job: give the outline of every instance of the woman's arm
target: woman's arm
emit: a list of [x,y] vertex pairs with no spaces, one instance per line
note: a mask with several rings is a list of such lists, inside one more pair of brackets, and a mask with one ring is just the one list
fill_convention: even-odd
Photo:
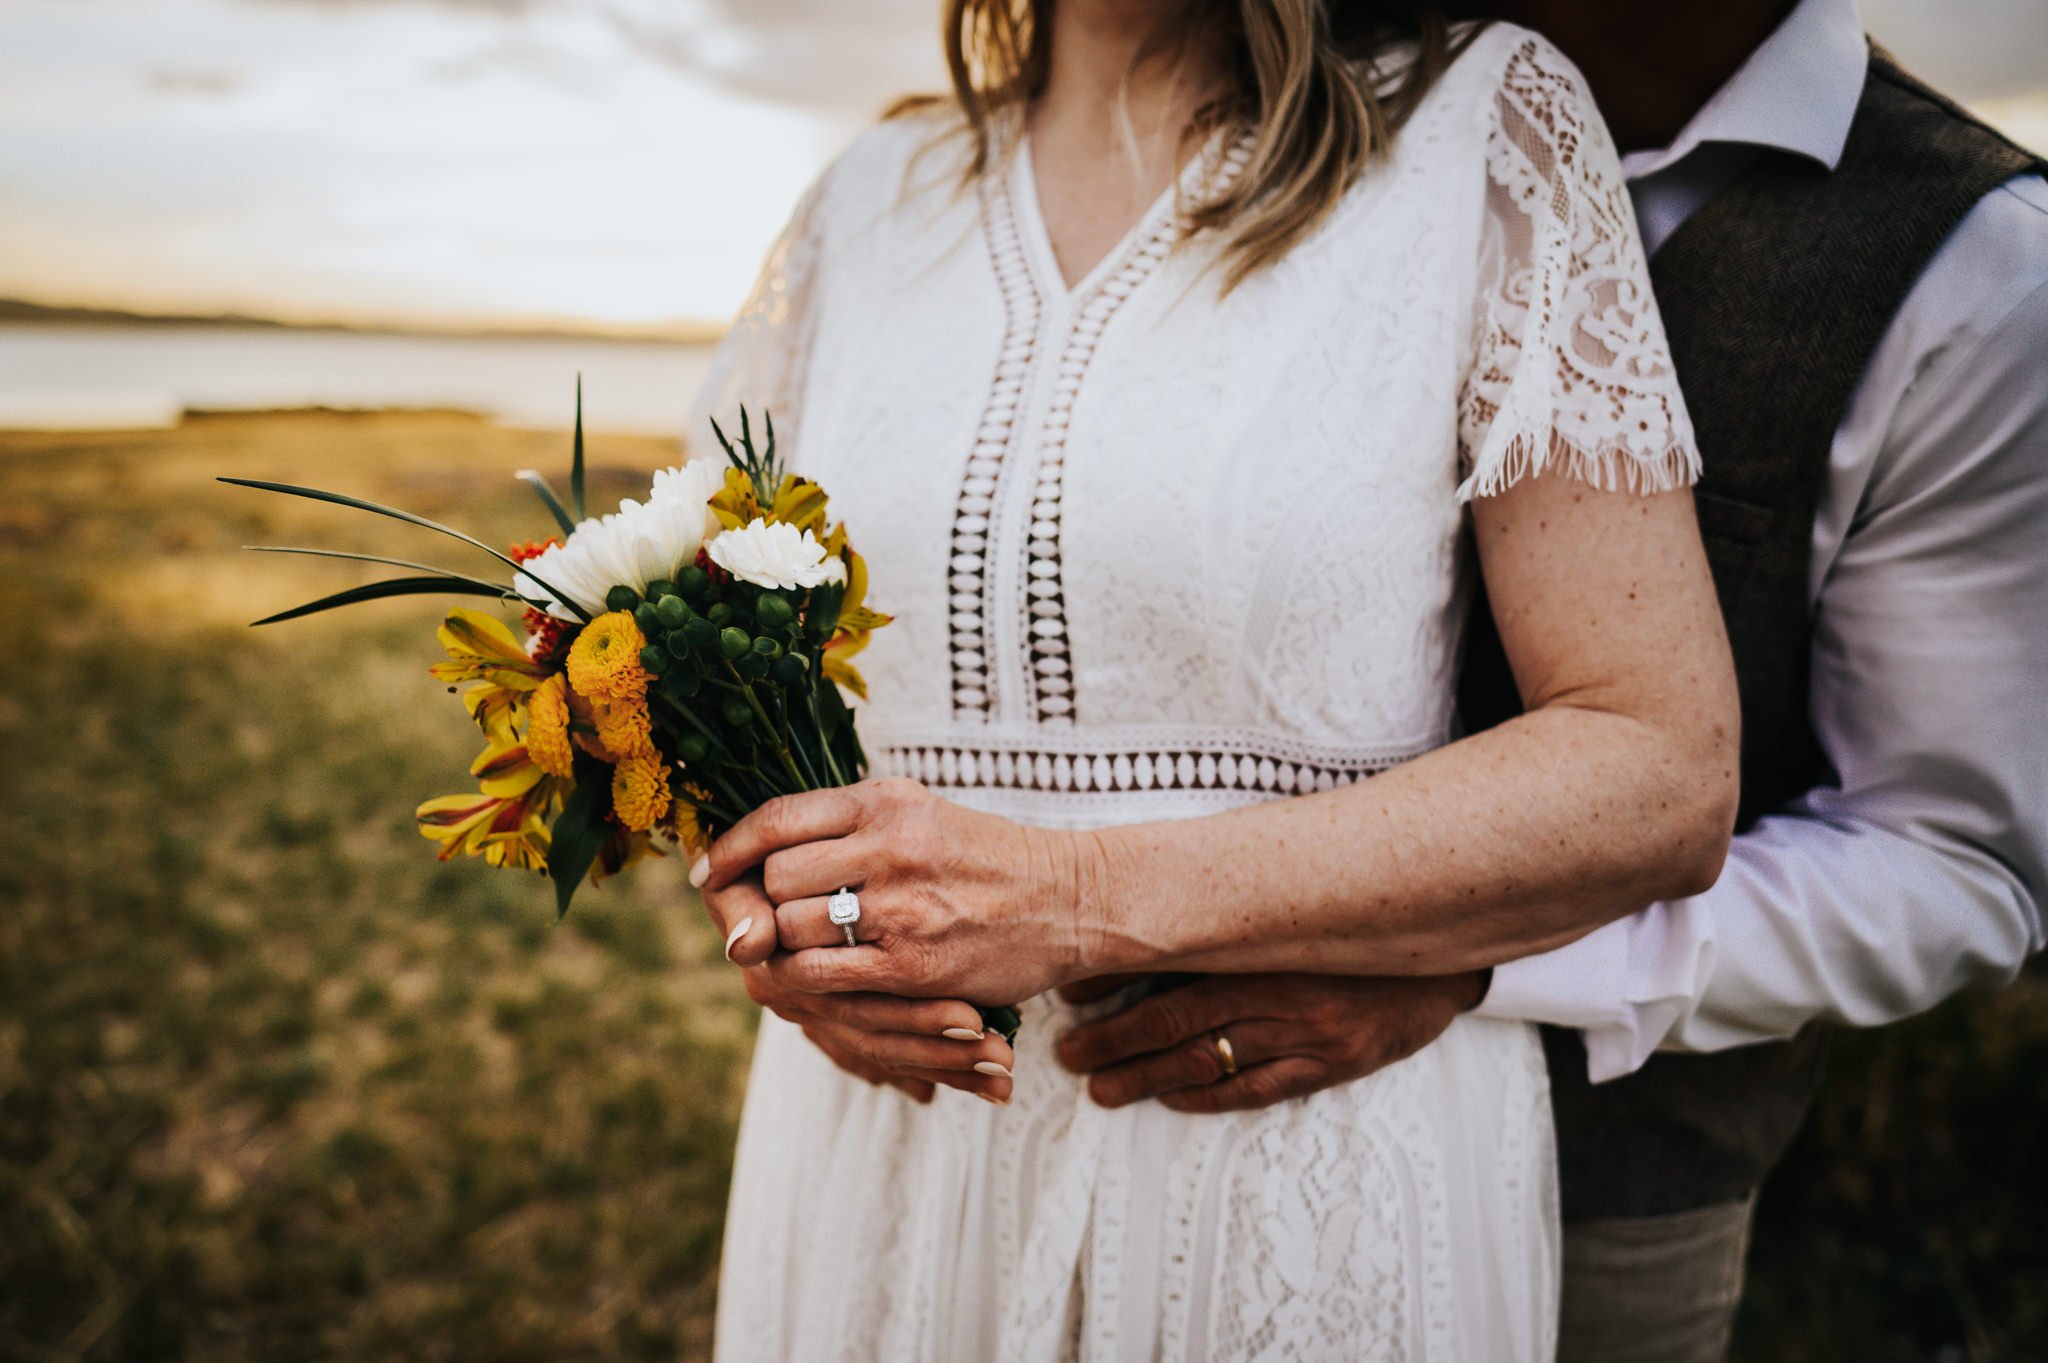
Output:
[[[1651,900],[1699,891],[1716,878],[1733,823],[1738,719],[1732,668],[1688,493],[1634,496],[1553,474],[1528,478],[1473,505],[1480,557],[1503,642],[1528,708],[1523,716],[1358,785],[1214,816],[1072,834],[1030,829],[953,806],[907,782],[879,782],[775,802],[735,827],[710,852],[706,889],[714,896],[758,866],[775,914],[733,945],[735,961],[767,964],[779,984],[808,991],[868,990],[1004,1001],[1087,975],[1126,970],[1307,971],[1353,974],[1439,974],[1514,958],[1568,941]],[[848,948],[826,917],[823,898],[843,884],[861,889],[863,946]]]

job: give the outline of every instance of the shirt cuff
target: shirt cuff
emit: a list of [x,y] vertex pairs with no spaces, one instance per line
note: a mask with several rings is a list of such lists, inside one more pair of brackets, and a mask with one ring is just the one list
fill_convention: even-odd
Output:
[[1655,1043],[1641,1040],[1639,1011],[1630,1001],[1631,919],[1621,919],[1552,951],[1506,963],[1495,968],[1489,992],[1472,1013],[1497,1020],[1543,1023],[1584,1032],[1589,1078],[1596,1084],[1631,1073],[1646,1060]]

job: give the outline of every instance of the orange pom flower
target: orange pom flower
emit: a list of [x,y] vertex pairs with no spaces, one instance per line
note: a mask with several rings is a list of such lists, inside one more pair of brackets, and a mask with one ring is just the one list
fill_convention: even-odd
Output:
[[535,764],[548,775],[565,778],[573,775],[573,751],[569,734],[570,711],[566,678],[560,674],[555,674],[542,683],[528,698],[529,723],[525,738],[527,751]]
[[640,662],[640,653],[647,643],[630,612],[616,611],[598,616],[583,629],[569,651],[567,666],[568,681],[578,693],[592,700],[638,699],[645,694],[648,677]]
[[651,829],[668,813],[672,798],[663,761],[657,753],[649,751],[626,756],[615,766],[613,774],[613,799],[614,811],[623,827],[634,832],[645,832]]

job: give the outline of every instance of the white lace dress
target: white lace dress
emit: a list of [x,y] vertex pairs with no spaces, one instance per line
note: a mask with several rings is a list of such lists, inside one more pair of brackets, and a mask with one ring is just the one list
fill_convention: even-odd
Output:
[[[1683,485],[1697,465],[1614,150],[1574,69],[1540,37],[1499,25],[1478,36],[1379,163],[1312,238],[1220,299],[1211,242],[1176,247],[1171,194],[1075,288],[1063,284],[1038,213],[1027,145],[965,193],[929,122],[888,123],[860,139],[809,195],[720,361],[706,404],[773,404],[797,468],[824,480],[871,565],[873,602],[898,616],[862,659],[874,695],[859,719],[877,772],[914,776],[953,800],[1040,825],[1075,827],[1194,816],[1356,781],[1452,739],[1454,673],[1473,574],[1462,504],[1542,467],[1646,491]],[[742,1126],[726,1238],[718,1359],[923,1361],[1538,1360],[1552,1353],[1558,1279],[1553,1154],[1542,1054],[1529,1028],[1466,1018],[1417,1056],[1367,1079],[1257,1113],[1183,1117],[1152,1103],[1106,1112],[1049,1054],[1073,1012],[1047,997],[1026,1003],[1011,1107],[943,1090],[930,1108],[842,1075],[789,1024],[763,1019]],[[1187,171],[1189,192],[1242,166],[1241,145],[1222,138]]]

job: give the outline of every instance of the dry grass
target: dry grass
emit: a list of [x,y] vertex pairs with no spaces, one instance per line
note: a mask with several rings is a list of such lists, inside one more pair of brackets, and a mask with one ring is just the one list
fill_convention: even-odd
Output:
[[[706,1354],[720,1219],[751,1015],[673,865],[652,866],[584,898],[557,929],[544,884],[470,863],[439,867],[407,816],[419,798],[460,789],[475,744],[455,702],[431,681],[433,606],[414,600],[250,632],[245,621],[367,576],[346,564],[245,556],[241,543],[295,541],[468,563],[469,550],[383,521],[213,484],[218,472],[306,481],[389,500],[503,541],[542,533],[545,520],[510,471],[564,464],[564,443],[451,415],[280,415],[199,420],[171,432],[0,437],[0,1094],[0,1359],[654,1360]],[[2048,990],[2037,976],[1994,1001],[1960,1001],[1918,1024],[1837,1047],[1827,1099],[1767,1201],[1740,1353],[1749,1361],[2046,1358]],[[629,492],[675,451],[657,441],[597,440],[596,501]]]
[[[510,470],[563,465],[566,444],[453,416],[282,416],[193,422],[169,433],[0,437],[0,611],[5,618],[0,956],[0,1356],[28,1359],[667,1358],[705,1353],[722,1203],[751,1015],[673,865],[654,866],[584,897],[558,929],[544,882],[467,863],[439,867],[407,816],[419,798],[463,789],[475,742],[456,702],[428,677],[435,608],[415,599],[250,632],[246,620],[368,576],[349,564],[243,555],[243,542],[308,542],[465,564],[481,555],[369,517],[212,484],[216,472],[308,481],[390,501],[508,540],[542,532],[545,518]],[[675,451],[655,441],[595,441],[593,491],[615,498]]]

